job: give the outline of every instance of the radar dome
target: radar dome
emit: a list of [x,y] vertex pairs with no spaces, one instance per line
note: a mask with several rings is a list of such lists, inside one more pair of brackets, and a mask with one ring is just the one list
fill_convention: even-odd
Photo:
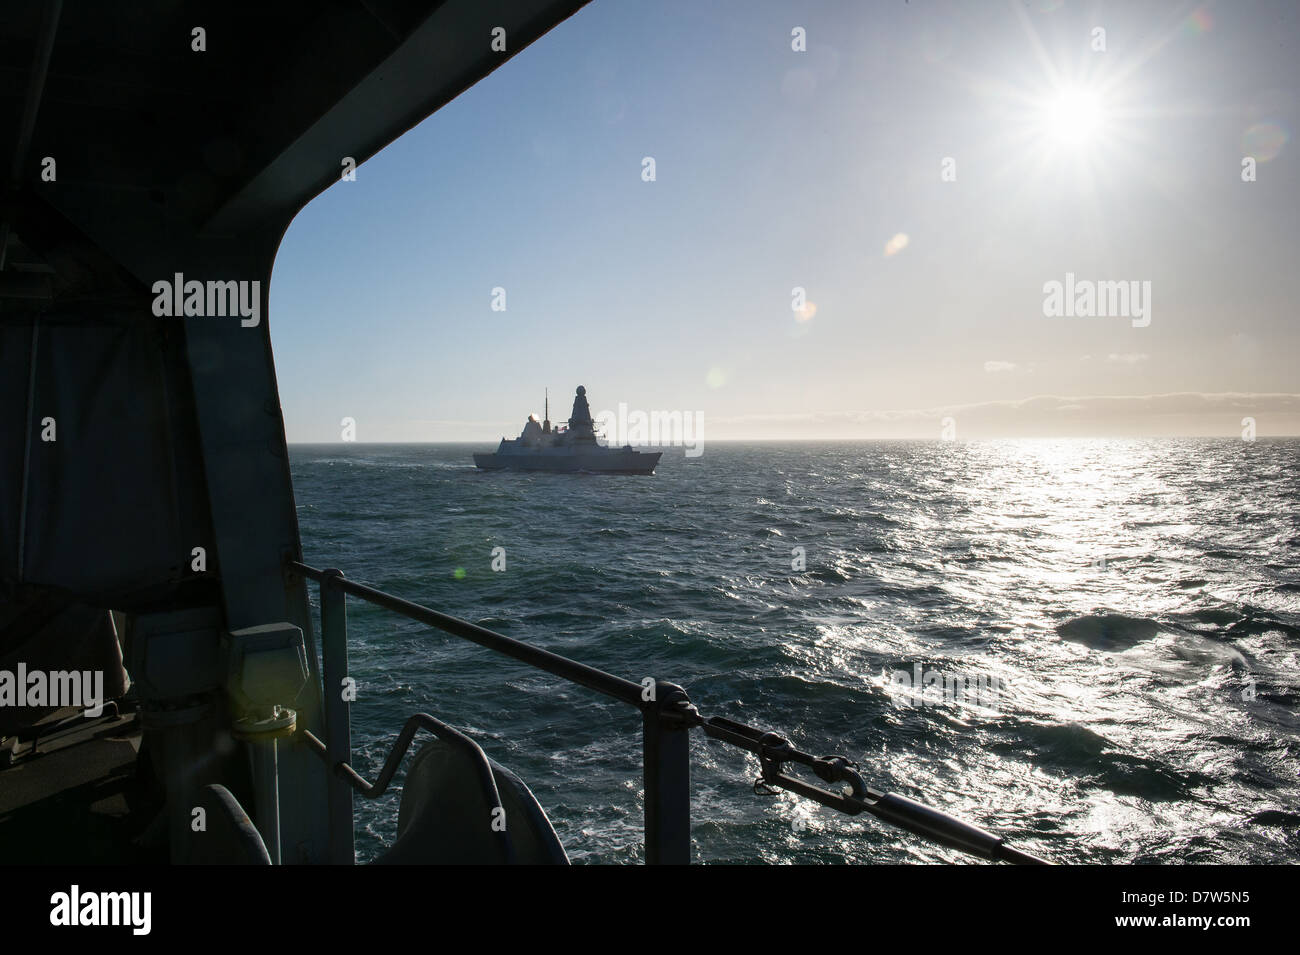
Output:
[[576,390],[576,394],[579,396],[585,396],[586,391],[585,386],[579,385]]

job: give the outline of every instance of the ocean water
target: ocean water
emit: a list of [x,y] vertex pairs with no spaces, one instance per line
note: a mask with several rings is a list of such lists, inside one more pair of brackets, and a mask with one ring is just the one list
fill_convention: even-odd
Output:
[[[477,473],[467,445],[299,445],[290,452],[306,561],[639,682],[647,676],[683,684],[704,715],[723,715],[786,734],[804,750],[853,758],[869,785],[914,797],[989,828],[1047,859],[1070,863],[1294,862],[1300,859],[1300,483],[1298,439],[710,444],[698,459],[669,448],[653,477]],[[642,860],[639,719],[630,709],[350,597],[350,669],[360,687],[353,713],[354,764],[373,780],[406,717],[423,709],[463,730],[530,784],[575,863]],[[697,861],[772,863],[962,861],[967,858],[864,817],[849,818],[789,795],[755,795],[756,759],[695,733],[692,748],[693,851]],[[398,789],[372,804],[359,799],[358,859],[373,859],[395,836]],[[931,674],[950,683],[917,691],[907,681]],[[506,570],[492,571],[493,548],[505,548]]]

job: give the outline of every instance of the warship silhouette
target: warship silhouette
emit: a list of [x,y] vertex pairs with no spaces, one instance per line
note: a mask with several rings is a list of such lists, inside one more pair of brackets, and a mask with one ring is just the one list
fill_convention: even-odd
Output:
[[518,439],[502,438],[496,452],[476,453],[472,456],[477,467],[488,470],[517,470],[559,472],[580,472],[647,475],[653,472],[663,452],[638,452],[628,445],[615,449],[598,443],[584,385],[578,385],[571,414],[564,428],[553,428],[549,419],[549,399],[547,395],[543,422],[539,422],[535,414],[530,415]]

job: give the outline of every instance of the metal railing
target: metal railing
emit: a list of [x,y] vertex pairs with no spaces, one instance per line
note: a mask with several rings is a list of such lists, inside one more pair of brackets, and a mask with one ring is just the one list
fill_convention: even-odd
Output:
[[[864,812],[930,840],[988,860],[1025,864],[1045,864],[1043,860],[1007,845],[1002,838],[961,820],[897,794],[878,791],[865,784],[852,761],[840,756],[818,757],[798,750],[785,737],[725,718],[702,716],[679,685],[661,681],[636,683],[351,580],[337,570],[322,570],[291,560],[286,568],[320,583],[321,621],[326,742],[309,735],[308,743],[331,767],[329,798],[332,862],[353,862],[352,791],[373,797],[385,789],[420,722],[410,719],[374,787],[351,768],[348,704],[338,690],[347,674],[346,596],[350,595],[510,657],[637,709],[642,714],[645,836],[646,861],[651,864],[687,864],[690,860],[689,732],[699,727],[708,737],[757,754],[761,773],[755,784],[756,792],[786,790],[852,816]],[[786,764],[804,766],[834,790],[788,774]],[[430,717],[423,717],[444,730],[456,732]]]

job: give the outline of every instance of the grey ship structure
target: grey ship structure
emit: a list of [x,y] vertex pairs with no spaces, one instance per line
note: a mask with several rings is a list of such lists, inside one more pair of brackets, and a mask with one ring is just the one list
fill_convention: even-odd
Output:
[[549,419],[549,402],[547,398],[544,421],[539,422],[535,415],[530,415],[519,438],[511,440],[503,437],[496,451],[489,453],[475,453],[473,457],[477,467],[487,470],[515,470],[650,475],[659,462],[662,452],[635,451],[629,444],[617,449],[599,445],[584,386],[578,385],[572,411],[566,428],[553,428]]

